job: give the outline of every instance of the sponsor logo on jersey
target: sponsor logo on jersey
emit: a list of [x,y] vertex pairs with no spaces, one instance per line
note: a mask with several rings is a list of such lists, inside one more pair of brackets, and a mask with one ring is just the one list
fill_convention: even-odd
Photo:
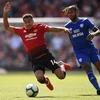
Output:
[[72,37],[74,38],[85,35],[83,33],[82,31],[81,33],[73,34]]
[[37,33],[32,33],[25,35],[25,39],[26,41],[36,39],[37,37],[36,38]]
[[75,29],[77,30],[73,30],[74,35],[73,33],[72,37],[74,38],[79,37],[84,35],[84,33],[79,31],[81,30],[79,29]]

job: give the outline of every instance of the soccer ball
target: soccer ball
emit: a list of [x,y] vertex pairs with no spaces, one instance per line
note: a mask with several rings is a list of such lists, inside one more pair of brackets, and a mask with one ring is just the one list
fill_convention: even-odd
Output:
[[28,84],[26,87],[26,95],[29,97],[36,97],[39,91],[39,89],[37,85],[33,84]]

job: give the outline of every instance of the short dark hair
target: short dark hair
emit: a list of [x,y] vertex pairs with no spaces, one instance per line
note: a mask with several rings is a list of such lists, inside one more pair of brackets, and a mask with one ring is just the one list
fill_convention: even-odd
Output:
[[67,13],[69,9],[74,9],[75,11],[79,9],[78,8],[77,5],[72,5],[67,7],[62,11],[65,13]]
[[33,15],[31,14],[27,14],[29,13],[25,14],[21,17],[24,19],[27,18],[33,18]]

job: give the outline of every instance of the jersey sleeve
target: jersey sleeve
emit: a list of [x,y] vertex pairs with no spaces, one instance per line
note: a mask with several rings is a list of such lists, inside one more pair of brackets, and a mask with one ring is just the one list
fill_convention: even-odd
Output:
[[22,27],[13,27],[13,28],[15,32],[15,34],[20,35],[22,32]]
[[85,22],[88,28],[92,30],[95,26],[89,19],[86,19]]
[[67,28],[68,24],[67,23],[63,26]]
[[49,26],[45,24],[40,24],[40,27],[41,31],[45,32],[44,33],[49,31]]

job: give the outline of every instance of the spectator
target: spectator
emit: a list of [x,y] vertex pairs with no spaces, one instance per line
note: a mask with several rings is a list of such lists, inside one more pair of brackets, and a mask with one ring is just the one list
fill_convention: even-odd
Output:
[[[14,0],[10,0],[11,4],[12,2],[12,6],[13,10],[10,11],[9,16],[18,17],[19,17],[28,12],[28,13],[32,13],[34,16],[35,17],[65,17],[62,13],[62,9],[66,7],[67,6],[74,4],[75,4],[80,8],[80,12],[81,12],[79,15],[79,16],[84,17],[91,17],[93,16],[99,18],[99,8],[100,4],[99,0],[80,0],[82,1],[78,0],[17,0],[19,1]],[[2,12],[4,4],[8,1],[6,0],[0,0],[0,17],[2,17]],[[20,10],[19,8],[20,6]],[[95,10],[96,8],[96,12]]]

